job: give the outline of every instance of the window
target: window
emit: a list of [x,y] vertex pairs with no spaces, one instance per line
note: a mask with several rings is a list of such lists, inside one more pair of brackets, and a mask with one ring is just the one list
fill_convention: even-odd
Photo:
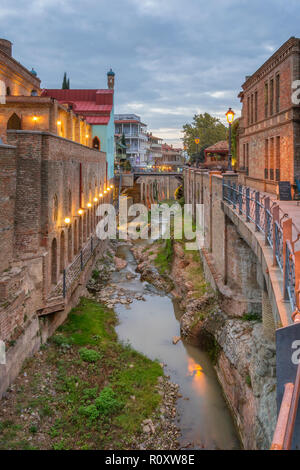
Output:
[[254,100],[254,119],[256,123],[258,120],[258,93],[259,92],[255,91]]
[[274,139],[273,136],[270,140],[270,180],[274,180]]
[[250,125],[250,97],[248,97],[247,102],[247,113],[248,121],[248,125]]
[[276,181],[280,181],[280,136],[277,136],[276,139],[276,172],[275,177]]
[[254,98],[252,93],[251,98],[251,114],[250,118],[251,120],[251,124],[252,124],[254,120],[253,109],[253,100]]
[[6,89],[6,95],[9,96],[11,95],[11,91],[9,85]]
[[246,146],[246,169],[245,167],[246,171],[247,175],[248,175],[249,169],[249,143],[247,143]]
[[280,76],[278,73],[276,76],[276,112],[278,113],[280,110]]
[[265,171],[264,169],[265,176],[264,174],[265,179],[268,179],[269,177],[269,164],[268,160],[269,156],[268,141],[268,139],[265,139]]
[[31,89],[31,96],[38,96],[37,90],[33,89],[32,91]]
[[265,118],[269,117],[268,116],[268,83],[265,83],[264,96],[265,112]]
[[273,115],[274,111],[274,81],[272,78],[270,81],[270,115]]

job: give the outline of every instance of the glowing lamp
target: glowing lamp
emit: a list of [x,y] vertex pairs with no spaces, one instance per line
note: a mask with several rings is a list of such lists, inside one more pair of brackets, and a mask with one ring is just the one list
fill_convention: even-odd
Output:
[[89,134],[86,134],[86,138],[90,137],[89,136]]
[[107,187],[107,191],[110,191],[110,187]]
[[112,183],[110,186],[110,187],[112,190],[114,186],[113,185]]
[[108,191],[104,190],[104,194],[108,193],[106,192]]
[[59,126],[61,125],[61,121],[59,119],[57,122],[58,127]]
[[96,198],[95,196],[93,200],[95,201],[93,202],[95,202],[99,201],[98,200],[97,196]]
[[235,113],[234,112],[230,107],[226,114],[226,118],[228,123],[231,124],[233,122]]
[[39,119],[38,118],[37,116],[33,116],[32,120],[35,122]]
[[67,216],[64,220],[65,224],[69,224],[71,221],[72,220],[68,217]]
[[102,198],[103,196],[102,192],[101,194],[100,192],[99,197]]
[[78,212],[79,215],[82,215],[83,214],[83,210],[81,209],[79,209]]
[[90,207],[88,208],[92,207],[92,204],[91,203],[87,203],[87,207]]

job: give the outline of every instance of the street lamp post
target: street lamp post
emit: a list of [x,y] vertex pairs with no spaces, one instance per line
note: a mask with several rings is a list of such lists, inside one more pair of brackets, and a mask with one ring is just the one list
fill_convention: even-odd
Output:
[[226,114],[227,121],[229,125],[229,143],[228,162],[228,171],[232,171],[232,161],[231,144],[231,125],[234,119],[234,115],[235,115],[234,111],[230,108],[229,108]]
[[199,150],[199,146],[200,140],[199,138],[195,138],[195,140],[194,140],[196,144],[197,154],[196,166],[197,166],[198,158]]

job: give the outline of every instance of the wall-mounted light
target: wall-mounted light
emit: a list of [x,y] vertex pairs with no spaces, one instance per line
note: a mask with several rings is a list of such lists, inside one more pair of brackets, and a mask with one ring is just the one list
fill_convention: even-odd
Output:
[[66,217],[64,220],[65,224],[68,224],[66,225],[70,224],[71,220],[69,217]]
[[86,134],[86,138],[90,137],[89,136],[89,134]]
[[61,121],[59,119],[57,122],[58,127],[59,126],[61,125]]
[[33,116],[32,119],[35,123],[38,119],[38,117],[37,116]]
[[108,193],[106,192],[108,191],[104,190],[104,194]]
[[95,202],[99,201],[98,200],[97,196],[96,198],[95,196],[93,200],[95,201],[93,202]]
[[101,192],[99,195],[100,198],[103,198],[103,194]]
[[78,211],[78,214],[81,215],[82,215],[84,211],[82,211],[84,210],[80,208]]
[[114,186],[113,185],[112,183],[110,186],[110,187],[112,190]]
[[92,205],[89,201],[89,203],[87,203],[87,207],[90,207],[88,208],[92,207]]

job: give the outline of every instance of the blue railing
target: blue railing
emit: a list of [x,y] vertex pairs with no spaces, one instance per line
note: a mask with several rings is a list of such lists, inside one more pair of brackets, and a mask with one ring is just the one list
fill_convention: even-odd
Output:
[[295,278],[295,257],[291,245],[288,240],[286,243],[286,252],[285,275],[285,296],[286,300],[289,300],[293,311],[295,311],[296,307],[296,301]]

